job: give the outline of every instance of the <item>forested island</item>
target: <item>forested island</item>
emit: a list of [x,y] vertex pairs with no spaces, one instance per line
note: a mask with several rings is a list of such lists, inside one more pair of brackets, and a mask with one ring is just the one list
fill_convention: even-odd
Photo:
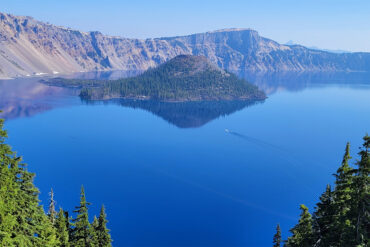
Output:
[[4,119],[0,119],[0,246],[9,247],[13,246],[24,247],[111,247],[112,240],[107,225],[107,221],[104,206],[101,207],[100,215],[94,218],[92,223],[89,222],[88,208],[90,204],[86,200],[84,189],[82,186],[81,191],[80,203],[71,214],[61,208],[57,211],[55,207],[54,193],[51,191],[47,214],[42,205],[38,202],[39,191],[33,182],[35,174],[28,171],[26,164],[22,163],[22,158],[13,151],[9,145],[5,143],[7,137],[7,133],[3,128]]
[[44,82],[50,85],[77,87],[81,88],[80,97],[86,100],[103,100],[116,98],[150,100],[156,100],[168,102],[202,101],[235,100],[264,100],[267,96],[254,85],[234,75],[219,68],[215,65],[211,63],[203,56],[180,55],[155,68],[148,70],[142,74],[134,77],[115,80],[90,80],[68,79],[58,78]]
[[[289,231],[293,234],[285,241],[284,246],[289,247],[361,247],[370,246],[370,146],[370,136],[366,135],[363,139],[364,141],[359,153],[360,159],[356,161],[354,167],[350,165],[350,144],[347,143],[344,156],[341,164],[334,175],[335,179],[335,185],[333,189],[329,183],[324,193],[320,197],[312,216],[305,205],[300,205],[301,215],[298,223]],[[282,243],[281,230],[277,224],[276,233],[273,238],[273,247],[280,247]]]

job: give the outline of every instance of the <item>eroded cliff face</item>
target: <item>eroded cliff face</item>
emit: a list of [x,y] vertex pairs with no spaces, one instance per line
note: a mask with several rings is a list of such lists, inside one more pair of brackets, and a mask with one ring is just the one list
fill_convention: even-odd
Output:
[[203,55],[222,68],[235,73],[253,71],[370,71],[370,53],[357,53],[337,54],[321,51],[308,49],[302,46],[286,46],[260,36],[256,31],[249,29],[228,29],[186,36],[140,40],[118,37],[106,36],[98,32],[81,32],[40,22],[30,17],[16,16],[0,13],[0,77],[5,78],[10,77],[40,75],[44,73],[51,74],[99,70],[144,70],[158,65],[178,55],[183,54]]

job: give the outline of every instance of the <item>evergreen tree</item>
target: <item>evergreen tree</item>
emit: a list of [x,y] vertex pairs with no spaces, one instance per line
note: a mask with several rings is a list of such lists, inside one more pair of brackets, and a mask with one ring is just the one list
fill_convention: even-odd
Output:
[[330,184],[326,186],[326,191],[321,195],[319,203],[317,203],[316,210],[314,214],[313,226],[314,234],[314,241],[316,244],[316,246],[335,246],[332,244],[338,241],[336,232],[333,232],[333,223],[335,218],[334,213],[334,205],[332,193]]
[[72,219],[73,218],[69,216],[69,212],[68,211],[64,211],[64,215],[66,227],[68,232],[69,238],[70,242],[71,241],[73,233],[73,223],[71,223]]
[[354,218],[352,220],[355,227],[355,238],[357,246],[368,246],[370,243],[370,185],[370,179],[369,175],[370,171],[370,136],[366,135],[363,139],[364,141],[363,146],[360,152],[359,151],[360,160],[356,162],[357,167],[354,171],[354,193],[353,214]]
[[93,223],[94,229],[97,245],[97,247],[110,247],[112,246],[111,243],[112,242],[111,237],[109,233],[109,229],[107,229],[106,225],[108,221],[107,222],[106,216],[105,209],[103,205],[101,208],[100,214],[98,219],[95,218]]
[[67,224],[67,220],[65,216],[65,211],[64,213],[63,209],[60,209],[55,220],[55,227],[57,232],[57,236],[59,241],[59,245],[57,246],[64,247],[70,247],[69,240],[69,234]]
[[286,247],[311,247],[313,244],[313,238],[312,221],[312,217],[310,213],[309,214],[308,209],[303,203],[300,207],[301,211],[301,213],[299,221],[297,225],[295,226],[290,230],[293,235],[289,237],[286,243]]
[[54,246],[56,243],[56,233],[50,221],[44,212],[43,207],[39,205],[39,201],[38,196],[39,192],[33,182],[34,174],[27,171],[25,164],[18,164],[21,160],[19,157],[11,167],[14,171],[14,178],[17,182],[20,189],[20,193],[18,193],[17,204],[17,211],[14,213],[17,215],[18,227],[15,231],[19,233],[22,236],[21,243],[26,239],[30,241],[32,246]]
[[[70,223],[70,218],[67,213],[61,209],[57,214],[55,210],[55,204],[53,190],[50,194],[50,200],[48,213],[46,214],[43,207],[39,203],[39,192],[33,182],[34,174],[29,172],[22,160],[5,142],[7,137],[7,133],[3,128],[4,120],[0,119],[0,246],[30,247],[95,247],[92,241],[93,233],[88,220],[88,212],[86,200],[83,187],[81,191],[81,199],[80,206],[76,207],[77,217],[74,222],[74,227]],[[107,233],[104,209],[102,209],[101,216],[94,224],[100,233]],[[109,245],[104,245],[107,238],[102,234],[101,240],[102,246],[111,246]],[[110,236],[108,235],[109,243],[110,245]]]
[[4,120],[0,119],[0,182],[1,186],[0,191],[0,242],[2,246],[53,246],[57,243],[55,231],[39,203],[38,196],[39,192],[33,183],[34,174],[27,171],[26,165],[22,163],[21,157],[17,156],[5,142],[7,134],[3,127]]
[[94,218],[92,223],[91,226],[93,230],[93,242],[94,246],[98,246],[98,239],[97,230],[99,226],[98,218],[94,215]]
[[80,205],[76,207],[75,213],[77,213],[77,217],[73,220],[74,224],[74,228],[72,232],[72,246],[77,247],[89,247],[93,246],[93,233],[88,217],[88,205],[91,205],[86,200],[85,194],[83,186],[82,185],[81,190]]
[[32,246],[45,247],[54,247],[59,245],[59,241],[57,237],[56,229],[55,228],[51,223],[44,210],[42,206],[39,206],[40,212],[40,214],[37,222],[36,223],[36,230],[37,228],[36,236],[37,236],[36,240],[39,240]]
[[334,217],[330,226],[331,230],[332,242],[335,241],[337,244],[333,246],[341,246],[345,244],[353,243],[354,227],[353,222],[350,220],[351,216],[350,216],[352,204],[353,190],[353,177],[354,169],[349,165],[349,161],[352,157],[350,155],[350,144],[347,142],[341,166],[337,170],[336,174],[334,174],[335,178],[335,188],[333,192],[334,205],[333,206],[333,213]]
[[16,170],[14,162],[16,162],[15,158],[15,154],[7,144],[4,143],[7,137],[7,132],[3,130],[3,126],[4,120],[0,118],[0,242],[1,246],[14,246],[18,243],[26,243],[30,244],[29,239],[21,234],[17,229],[19,229],[19,223],[17,220],[18,217],[16,213],[18,206],[18,200],[20,192],[19,184],[17,182],[15,178],[15,170]]
[[281,245],[282,238],[281,237],[281,231],[279,223],[276,228],[276,232],[273,238],[273,245],[274,243],[273,247],[280,247]]
[[[294,234],[286,241],[286,246],[311,246],[350,247],[354,246],[359,247],[369,246],[370,242],[370,197],[369,184],[370,180],[369,176],[370,168],[370,138],[367,134],[364,138],[364,143],[359,153],[360,159],[356,163],[356,169],[351,168],[348,161],[351,159],[350,152],[350,146],[348,142],[342,162],[335,175],[335,190],[332,192],[329,185],[320,198],[320,202],[317,205],[313,222],[308,212],[307,208],[303,207],[301,217],[298,224],[290,231]],[[311,222],[313,223],[313,237],[312,239]]]

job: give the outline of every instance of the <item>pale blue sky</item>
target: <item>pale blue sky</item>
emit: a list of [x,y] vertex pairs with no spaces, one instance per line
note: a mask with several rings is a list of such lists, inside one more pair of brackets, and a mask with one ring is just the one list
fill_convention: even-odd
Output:
[[370,51],[370,0],[228,0],[224,1],[214,0],[151,0],[99,0],[0,0],[0,11],[17,15],[28,15],[40,20],[85,31],[98,30],[105,34],[136,38],[144,38],[183,35],[233,27],[252,28],[258,31],[261,35],[275,40],[283,44],[290,40],[308,46],[316,46],[321,48],[357,51]]

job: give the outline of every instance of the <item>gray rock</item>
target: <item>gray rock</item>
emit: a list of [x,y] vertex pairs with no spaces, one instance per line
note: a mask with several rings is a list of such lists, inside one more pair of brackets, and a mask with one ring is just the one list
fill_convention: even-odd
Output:
[[283,45],[269,39],[260,36],[256,31],[249,29],[228,29],[186,36],[149,39],[144,40],[107,36],[97,32],[82,32],[41,22],[29,17],[8,15],[0,13],[0,78],[49,74],[102,70],[126,70],[130,71],[137,70],[142,71],[160,64],[180,54],[203,55],[223,69],[236,73],[248,71],[370,71],[370,53],[349,53],[339,54],[318,50],[311,49],[298,45]]

